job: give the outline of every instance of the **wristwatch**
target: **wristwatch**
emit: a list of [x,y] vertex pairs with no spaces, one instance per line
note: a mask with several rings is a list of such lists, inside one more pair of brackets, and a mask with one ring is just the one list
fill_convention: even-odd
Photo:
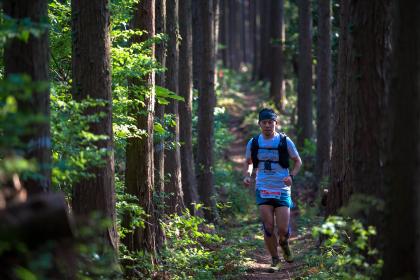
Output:
[[290,174],[289,175],[291,178],[293,183],[294,179],[294,175]]

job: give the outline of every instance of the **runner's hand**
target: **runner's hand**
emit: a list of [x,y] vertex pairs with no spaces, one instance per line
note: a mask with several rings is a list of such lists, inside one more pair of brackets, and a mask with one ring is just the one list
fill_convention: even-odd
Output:
[[286,186],[291,186],[292,184],[292,178],[289,176],[288,176],[284,178],[283,181],[284,182]]
[[249,186],[251,183],[251,177],[249,176],[245,176],[243,180],[243,182],[245,186]]

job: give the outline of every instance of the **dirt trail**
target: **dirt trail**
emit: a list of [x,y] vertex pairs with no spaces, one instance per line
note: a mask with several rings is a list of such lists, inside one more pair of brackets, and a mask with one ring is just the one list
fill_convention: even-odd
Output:
[[[264,247],[262,247],[252,252],[250,252],[248,257],[252,260],[247,265],[247,273],[239,279],[293,279],[297,269],[304,264],[300,261],[295,259],[295,262],[290,264],[282,261],[281,269],[275,272],[270,271],[271,258]],[[235,169],[242,170],[243,166],[246,142],[250,139],[245,138],[247,128],[242,125],[243,121],[243,114],[241,106],[237,107],[236,106],[228,108],[228,110],[231,117],[229,127],[230,125],[230,131],[235,137],[235,139],[229,148],[228,159],[235,163]],[[292,210],[291,217],[292,235],[290,239],[292,248],[296,257],[300,254],[302,254],[306,247],[305,244],[308,240],[308,236],[297,236],[295,221],[297,216],[299,215],[298,210]],[[243,108],[247,108],[249,110],[256,110],[258,101],[256,95],[248,93],[243,96]],[[279,247],[279,253],[281,253],[281,249]]]

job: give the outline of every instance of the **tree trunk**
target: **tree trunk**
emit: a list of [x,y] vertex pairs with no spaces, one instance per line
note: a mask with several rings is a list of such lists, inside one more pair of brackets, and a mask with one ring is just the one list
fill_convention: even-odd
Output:
[[108,1],[92,0],[88,1],[74,0],[72,4],[72,12],[73,46],[72,50],[73,94],[76,100],[82,101],[89,97],[96,99],[106,100],[109,104],[88,109],[86,115],[101,113],[105,116],[97,122],[91,124],[89,131],[96,135],[105,135],[109,137],[105,140],[97,141],[96,145],[98,149],[104,149],[110,152],[103,158],[104,165],[93,168],[88,172],[94,174],[94,178],[85,178],[74,185],[72,202],[73,210],[76,215],[86,216],[90,215],[95,211],[99,212],[103,217],[111,220],[111,225],[103,232],[97,234],[103,238],[117,251],[118,245],[118,237],[115,222],[116,218],[115,203],[114,168],[112,121],[112,105],[111,82],[109,22],[110,18]]
[[274,102],[277,109],[282,112],[284,111],[284,103],[285,99],[284,88],[284,76],[283,71],[284,67],[283,50],[284,39],[283,36],[283,31],[284,5],[283,0],[271,0],[270,27],[270,65],[271,70],[269,71],[270,79],[270,97]]
[[195,209],[193,204],[198,202],[197,186],[194,168],[194,164],[192,140],[192,31],[191,8],[191,0],[182,0],[179,4],[180,34],[182,39],[181,39],[179,59],[179,94],[184,97],[185,101],[179,104],[180,126],[180,141],[183,143],[180,149],[181,157],[181,161],[182,187],[184,195],[184,203],[189,209],[191,213],[195,213]]
[[220,51],[220,58],[222,62],[223,67],[228,68],[230,67],[228,57],[228,31],[229,33],[228,24],[228,0],[220,0],[220,31],[219,35],[220,35],[219,39],[220,43],[223,47]]
[[389,159],[386,169],[386,201],[385,208],[387,212],[386,221],[386,243],[382,279],[418,279],[420,275],[420,211],[419,207],[420,195],[420,182],[418,174],[420,173],[420,77],[420,28],[414,28],[420,26],[420,1],[396,1],[394,14],[395,22],[392,23],[394,28],[393,57],[391,64],[391,84],[389,100],[389,120],[387,128],[389,141],[388,151]]
[[330,123],[331,91],[331,0],[320,0],[318,3],[318,33],[317,84],[317,131],[316,176],[319,183],[323,176],[327,176],[329,167],[330,157],[331,136]]
[[256,1],[250,0],[250,34],[253,47],[252,76],[252,80],[256,80],[258,76],[258,72],[260,68],[261,60],[260,44],[261,38],[261,24],[260,19],[261,19],[259,11],[261,5],[261,1]]
[[[45,118],[40,121],[33,121],[26,127],[21,139],[22,143],[27,144],[24,153],[26,159],[34,159],[38,165],[40,178],[35,178],[24,180],[24,186],[30,195],[48,191],[51,184],[51,140],[49,119],[50,115],[50,101],[48,85],[49,80],[48,69],[49,58],[48,35],[47,28],[37,37],[30,35],[27,42],[15,38],[10,40],[6,45],[4,51],[4,57],[5,73],[8,78],[14,74],[24,74],[29,76],[33,82],[41,82],[45,83],[45,89],[33,91],[30,99],[23,100],[16,96],[18,103],[18,110],[23,113],[29,118],[33,118],[36,114]],[[3,1],[3,10],[5,14],[13,19],[20,20],[29,18],[34,24],[42,23],[46,24],[47,12],[47,1],[41,0],[25,1],[23,0]]]
[[312,26],[311,21],[312,23],[310,0],[298,0],[299,18],[299,50],[298,85],[298,100],[297,104],[298,110],[298,146],[303,147],[305,139],[311,139],[313,135],[312,99],[312,57],[311,53],[312,49]]
[[[358,1],[344,0],[341,7],[341,24],[337,97],[335,108],[335,122],[334,126],[332,160],[332,184],[329,191],[328,206],[328,213],[335,213],[339,207],[347,204],[353,194],[363,194],[363,200],[375,200],[383,197],[384,190],[383,186],[384,142],[384,117],[386,113],[386,85],[387,79],[385,71],[390,53],[390,22],[389,11],[390,1]],[[368,223],[379,226],[381,222],[380,216],[375,208],[371,208],[363,213],[364,209],[355,209],[354,216],[359,216],[360,210]]]
[[[129,115],[137,120],[137,128],[145,131],[147,135],[141,138],[129,138],[127,143],[126,152],[126,169],[125,182],[126,192],[137,197],[142,208],[147,216],[145,219],[144,227],[135,228],[133,233],[127,234],[124,240],[124,243],[130,251],[134,251],[145,250],[154,256],[156,248],[155,243],[156,222],[154,214],[153,194],[154,182],[153,136],[154,115],[155,81],[154,71],[140,79],[134,79],[130,81],[131,87],[129,91],[129,98],[132,100],[138,100],[139,92],[136,92],[134,88],[141,87],[148,92],[142,92],[144,95],[144,106],[138,106],[134,105],[129,111]],[[134,42],[142,42],[152,38],[155,34],[155,0],[144,0],[139,2],[134,14],[132,25],[133,29],[148,31],[143,36],[134,38]],[[151,52],[151,56],[154,57],[154,46],[152,46]],[[128,216],[128,221],[132,218]]]
[[229,34],[228,39],[229,37],[228,52],[230,65],[233,70],[239,71],[241,60],[242,58],[241,53],[240,30],[240,26],[241,22],[239,21],[240,11],[238,10],[239,6],[238,0],[228,0],[229,9],[229,23],[228,21]]
[[192,4],[192,33],[193,33],[192,37],[193,59],[193,88],[198,89],[199,87],[199,75],[200,77],[199,71],[201,68],[202,61],[201,60],[201,56],[199,55],[202,44],[203,36],[200,36],[202,25],[202,20],[199,13],[199,1],[192,1],[191,6]]
[[[163,136],[158,139],[154,137],[155,143],[154,151],[155,179],[155,192],[161,203],[163,203],[164,191],[164,150],[165,146]],[[155,26],[157,34],[166,33],[166,0],[156,0],[155,7],[155,15],[156,17]],[[156,219],[158,223],[156,227],[156,246],[158,250],[163,247],[165,236],[164,238],[164,233],[159,223],[164,214],[164,207],[155,207]],[[166,67],[166,42],[163,42],[156,45],[156,60],[162,67]],[[157,118],[160,123],[164,123],[164,105],[160,105],[155,101],[155,118]],[[165,87],[165,72],[156,73],[156,86]]]
[[198,154],[197,167],[198,189],[201,200],[208,209],[204,210],[205,218],[210,221],[215,221],[216,216],[215,209],[215,203],[213,199],[214,191],[213,162],[214,132],[214,118],[215,96],[215,58],[214,45],[215,39],[212,37],[214,25],[213,1],[200,1],[200,16],[202,19],[202,31],[198,35],[203,36],[203,44],[200,50],[202,65],[200,71],[198,119],[198,147],[197,156]]
[[270,76],[270,59],[269,55],[270,51],[270,17],[268,16],[271,12],[271,0],[261,0],[259,13],[261,25],[261,38],[260,42],[261,60],[260,68],[259,73],[259,80],[268,80]]
[[246,22],[245,13],[244,0],[237,0],[237,6],[238,8],[236,12],[238,16],[237,17],[237,33],[239,34],[240,46],[239,50],[240,52],[240,61],[244,64],[246,63],[247,59],[247,50],[248,46],[246,44],[246,37],[245,28]]
[[[168,210],[169,213],[179,213],[184,207],[182,187],[181,176],[181,171],[180,150],[178,145],[179,141],[179,124],[178,101],[172,99],[166,108],[166,113],[172,114],[176,123],[175,126],[170,129],[172,139],[170,140],[174,143],[173,147],[165,151],[166,156],[165,161],[165,172],[168,176],[168,179],[165,185],[165,191],[169,196],[167,200]],[[178,21],[178,0],[167,0],[166,12],[167,20],[166,30],[169,36],[167,61],[166,87],[173,92],[178,93],[179,49],[179,43],[178,38],[179,34]]]

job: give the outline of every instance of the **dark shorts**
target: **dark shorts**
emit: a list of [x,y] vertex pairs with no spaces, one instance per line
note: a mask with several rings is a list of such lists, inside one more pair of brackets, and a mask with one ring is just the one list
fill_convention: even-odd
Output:
[[274,208],[279,207],[286,207],[291,208],[293,207],[293,203],[290,195],[282,192],[280,199],[274,198],[262,198],[259,190],[256,190],[256,201],[257,205],[270,205],[274,207]]

